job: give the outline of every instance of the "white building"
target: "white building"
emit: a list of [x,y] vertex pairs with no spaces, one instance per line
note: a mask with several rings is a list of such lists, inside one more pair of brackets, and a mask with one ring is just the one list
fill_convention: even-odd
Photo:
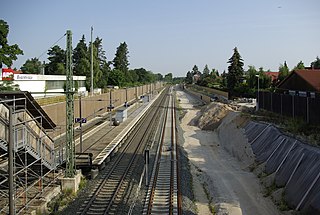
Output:
[[[65,87],[66,75],[48,75],[28,74],[13,74],[13,80],[14,84],[18,84],[21,91],[29,91],[33,97],[45,97],[55,96],[60,94],[62,95]],[[82,93],[87,94],[85,86],[86,76],[73,76],[75,91]]]

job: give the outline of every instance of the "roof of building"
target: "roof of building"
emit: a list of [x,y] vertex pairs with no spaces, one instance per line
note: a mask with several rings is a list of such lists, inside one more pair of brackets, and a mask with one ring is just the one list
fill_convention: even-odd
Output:
[[279,75],[279,72],[265,72],[266,75],[270,77],[271,77],[272,81],[277,80]]
[[309,69],[305,69],[301,70],[296,70],[294,71],[282,81],[279,83],[278,87],[281,88],[282,88],[283,85],[294,76],[297,76],[302,79],[310,85],[314,90],[319,92],[320,90],[320,70],[318,69],[311,70]]
[[10,106],[15,105],[16,110],[17,109],[22,109],[26,108],[35,119],[41,124],[44,129],[53,129],[57,126],[55,124],[47,114],[32,96],[29,92],[25,91],[0,91],[0,101],[7,100],[12,100],[4,103]]

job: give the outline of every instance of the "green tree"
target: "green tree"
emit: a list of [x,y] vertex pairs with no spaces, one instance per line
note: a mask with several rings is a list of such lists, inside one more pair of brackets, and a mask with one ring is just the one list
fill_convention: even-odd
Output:
[[[153,73],[150,72],[143,68],[138,68],[140,69],[134,69],[135,73],[137,74],[138,78],[137,82],[142,83],[140,84],[150,83],[154,81],[155,79]],[[161,77],[163,76],[160,73]]]
[[312,62],[310,66],[314,69],[320,69],[320,60],[318,56],[317,56],[315,61]]
[[258,73],[254,66],[249,65],[248,67],[249,67],[246,74],[247,82],[249,88],[254,89],[257,87],[257,78],[256,76]]
[[57,45],[53,46],[48,52],[49,58],[48,56],[49,63],[46,65],[45,70],[45,74],[50,75],[65,75],[66,73],[65,69],[66,59],[66,54],[64,50],[62,49]]
[[110,73],[109,77],[108,78],[108,82],[110,85],[122,87],[124,84],[124,79],[125,81],[124,74],[121,70],[115,69],[113,69]]
[[258,86],[262,89],[267,89],[271,87],[271,77],[266,75],[265,71],[264,71],[263,67],[260,67],[259,70],[258,74],[259,76],[259,83],[260,81],[259,85],[261,86]]
[[227,72],[226,74],[225,69],[221,75],[221,85],[223,89],[226,89],[227,87]]
[[131,82],[130,77],[128,74],[128,68],[129,64],[128,57],[128,52],[129,54],[128,48],[126,42],[122,42],[124,43],[120,43],[120,44],[116,51],[115,57],[113,61],[113,64],[114,68],[119,70],[123,72],[125,76],[125,81],[127,82]]
[[305,69],[304,63],[301,61],[294,67],[293,71],[294,70],[298,70]]
[[200,73],[198,68],[195,64],[192,69],[192,75],[199,74]]
[[110,72],[111,72],[110,66],[110,62],[107,62],[107,58],[106,57],[105,52],[102,45],[102,39],[98,37],[97,37],[94,42],[94,47],[93,51],[94,55],[93,63],[94,81],[94,86],[101,88],[104,88],[107,84],[108,77]]
[[159,81],[163,81],[163,75],[159,73],[156,74],[156,79],[154,80]]
[[244,66],[243,60],[240,55],[238,51],[237,47],[233,48],[234,52],[231,58],[230,58],[228,62],[230,65],[228,66],[227,81],[227,87],[232,93],[234,90],[234,88],[238,86],[241,82],[241,80],[243,76],[243,64]]
[[8,41],[7,38],[9,31],[9,25],[4,20],[0,19],[0,68],[2,68],[3,64],[7,66],[7,67],[11,67],[13,61],[16,60],[17,60],[17,55],[23,55],[23,51],[21,50],[17,44],[12,45],[8,45]]
[[22,73],[31,74],[39,74],[41,73],[42,65],[38,58],[33,58],[26,60],[26,61],[22,66],[20,69],[24,72]]
[[78,43],[73,52],[73,59],[74,71],[74,75],[81,76],[86,76],[90,77],[92,75],[90,74],[89,76],[90,70],[90,65],[88,49],[86,44],[84,34],[81,39]]
[[171,73],[169,73],[164,76],[164,81],[166,82],[170,82],[171,83],[173,79],[173,74]]
[[185,82],[188,84],[192,84],[193,82],[193,76],[191,72],[189,70],[186,75]]
[[289,69],[287,65],[286,60],[283,65],[281,63],[279,69],[279,73],[278,80],[281,81],[285,79],[289,74]]
[[207,64],[206,64],[203,70],[203,74],[204,76],[208,76],[210,72],[210,71]]

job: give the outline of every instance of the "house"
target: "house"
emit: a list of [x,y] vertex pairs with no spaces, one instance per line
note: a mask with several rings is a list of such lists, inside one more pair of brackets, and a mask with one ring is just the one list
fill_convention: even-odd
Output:
[[265,72],[264,74],[269,77],[271,78],[271,82],[274,83],[276,83],[278,80],[279,72]]
[[306,92],[320,93],[320,70],[318,69],[311,70],[305,69],[301,70],[298,70],[294,71],[278,84],[277,88],[282,90],[287,91],[291,94],[294,92],[295,95],[307,95]]

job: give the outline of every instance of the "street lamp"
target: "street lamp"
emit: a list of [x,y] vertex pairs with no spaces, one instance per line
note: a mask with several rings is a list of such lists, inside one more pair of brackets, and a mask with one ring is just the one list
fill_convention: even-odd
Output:
[[259,73],[258,75],[254,75],[258,78],[258,89],[256,103],[256,111],[260,110],[259,109]]

